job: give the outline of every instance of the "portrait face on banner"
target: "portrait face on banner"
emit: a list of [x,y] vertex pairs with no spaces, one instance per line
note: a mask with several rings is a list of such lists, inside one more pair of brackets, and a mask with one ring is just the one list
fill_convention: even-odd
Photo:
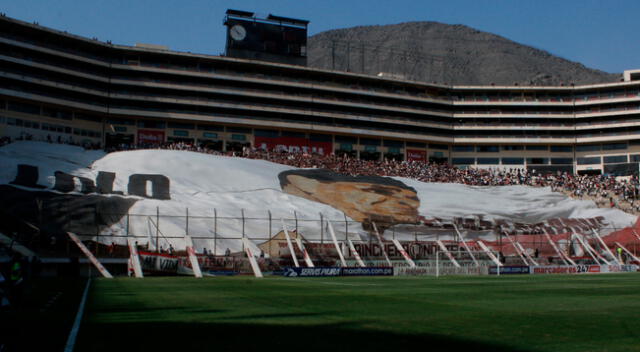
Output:
[[400,181],[388,177],[370,176],[362,176],[354,177],[338,174],[326,169],[309,169],[305,170],[291,170],[280,173],[279,178],[281,187],[284,192],[318,202],[329,205],[343,212],[351,218],[364,224],[374,221],[380,227],[389,227],[383,224],[413,223],[417,222],[420,201],[415,190]]

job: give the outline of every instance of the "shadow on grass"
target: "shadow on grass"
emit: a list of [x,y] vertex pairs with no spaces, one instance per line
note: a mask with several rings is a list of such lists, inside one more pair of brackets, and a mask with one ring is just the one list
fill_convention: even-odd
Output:
[[355,329],[348,324],[301,326],[254,324],[186,323],[160,322],[156,323],[85,323],[80,330],[76,351],[235,351],[324,351],[398,351],[419,349],[429,351],[491,351],[495,352],[518,351],[526,351],[501,345],[476,342],[429,334],[414,335]]
[[63,351],[64,347],[76,314],[86,281],[82,279],[62,278],[47,278],[30,281],[26,283],[23,299],[17,304],[13,304],[10,309],[0,310],[0,347],[1,352],[32,351]]

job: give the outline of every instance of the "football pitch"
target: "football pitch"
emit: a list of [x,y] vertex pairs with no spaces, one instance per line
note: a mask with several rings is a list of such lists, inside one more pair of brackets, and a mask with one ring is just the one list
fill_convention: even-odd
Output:
[[266,350],[299,351],[404,351],[408,348],[425,350],[514,351],[640,351],[640,274],[627,274],[453,277],[285,278],[220,277],[200,279],[183,277],[99,279],[92,281],[84,316],[75,351],[137,351],[171,350],[262,351]]

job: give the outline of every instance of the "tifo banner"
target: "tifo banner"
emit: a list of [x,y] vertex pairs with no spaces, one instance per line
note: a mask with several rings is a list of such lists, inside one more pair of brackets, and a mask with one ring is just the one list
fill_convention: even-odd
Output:
[[256,148],[267,150],[294,152],[314,153],[322,155],[329,155],[332,151],[332,142],[313,141],[307,138],[293,137],[273,137],[255,136],[255,144]]
[[342,276],[392,276],[394,272],[392,267],[351,267],[347,268],[342,268]]
[[407,160],[407,161],[411,161],[426,162],[426,151],[422,150],[408,149],[406,150]]
[[138,143],[147,144],[159,144],[164,143],[164,135],[165,137],[164,131],[144,130],[138,130]]

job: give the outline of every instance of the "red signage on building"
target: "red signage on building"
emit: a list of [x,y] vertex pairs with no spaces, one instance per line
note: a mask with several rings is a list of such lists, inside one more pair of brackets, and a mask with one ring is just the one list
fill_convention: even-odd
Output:
[[164,143],[165,135],[164,131],[144,130],[138,130],[138,144],[160,144]]
[[329,155],[332,151],[332,143],[328,142],[312,141],[306,138],[292,137],[269,137],[255,136],[255,148],[273,151],[284,151],[293,152],[314,153],[322,155]]
[[426,151],[422,150],[407,149],[406,152],[407,157],[407,161],[411,161],[426,162]]

